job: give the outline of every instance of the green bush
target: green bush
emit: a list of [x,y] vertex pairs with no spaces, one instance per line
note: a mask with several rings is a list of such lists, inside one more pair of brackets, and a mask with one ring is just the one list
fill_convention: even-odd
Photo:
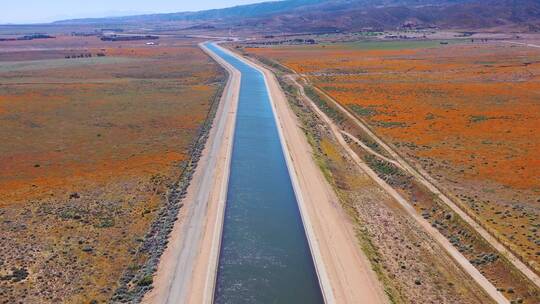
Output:
[[137,283],[138,286],[148,286],[152,285],[153,281],[153,278],[151,274],[148,274],[146,275],[140,279]]

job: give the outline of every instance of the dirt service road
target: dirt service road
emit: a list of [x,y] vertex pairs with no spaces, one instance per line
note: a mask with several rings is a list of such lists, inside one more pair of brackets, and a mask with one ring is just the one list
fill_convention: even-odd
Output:
[[[175,226],[170,238],[169,246],[162,257],[154,283],[155,287],[143,301],[147,303],[212,303],[221,236],[222,223],[228,177],[236,110],[240,83],[240,73],[208,49],[201,45],[206,52],[229,71],[229,81],[216,116],[216,120],[185,201],[188,212],[181,216]],[[338,199],[313,159],[311,147],[307,141],[292,110],[274,75],[268,70],[232,53],[239,59],[261,71],[265,77],[288,165],[316,268],[327,303],[387,303],[388,301],[381,285],[368,260],[359,247],[352,223],[341,208]]]
[[490,282],[458,251],[439,231],[432,227],[430,223],[419,215],[413,207],[393,188],[383,180],[365,163],[361,159],[351,148],[343,136],[343,133],[337,125],[323,112],[316,105],[305,93],[303,88],[292,76],[291,79],[298,88],[302,97],[309,102],[310,106],[317,114],[330,128],[333,134],[340,144],[362,171],[369,175],[378,185],[394,198],[409,215],[416,220],[425,231],[446,250],[449,255],[461,266],[463,270],[473,278],[476,282],[496,303],[506,304],[510,302],[498,291],[494,285]]
[[200,47],[222,65],[229,72],[229,78],[217,111],[213,127],[184,201],[186,212],[182,213],[175,225],[169,239],[169,245],[161,258],[157,273],[154,279],[154,289],[144,297],[143,303],[211,303],[219,253],[219,242],[221,238],[221,230],[229,173],[229,169],[236,110],[240,85],[240,73],[208,50],[202,43]]
[[261,71],[265,78],[271,97],[278,125],[282,138],[282,143],[297,196],[305,228],[324,293],[329,286],[333,295],[333,303],[384,303],[388,302],[381,285],[372,269],[369,261],[360,248],[351,222],[347,214],[343,211],[334,191],[328,183],[313,158],[312,149],[300,127],[299,123],[273,73],[267,69],[238,55],[233,53],[233,55]]

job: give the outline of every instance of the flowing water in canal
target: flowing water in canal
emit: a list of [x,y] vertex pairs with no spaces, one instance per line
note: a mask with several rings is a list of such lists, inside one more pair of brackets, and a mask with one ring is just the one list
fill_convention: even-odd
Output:
[[263,74],[259,71],[232,56],[213,44],[207,44],[209,48],[241,72],[241,84],[236,122],[222,240],[214,303],[324,303],[292,184],[289,174]]

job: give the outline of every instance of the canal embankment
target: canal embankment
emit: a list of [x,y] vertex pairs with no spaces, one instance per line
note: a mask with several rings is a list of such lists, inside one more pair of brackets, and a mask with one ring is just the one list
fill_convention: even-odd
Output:
[[[388,301],[367,259],[359,248],[352,223],[342,209],[335,194],[312,157],[311,148],[300,128],[297,120],[274,76],[271,72],[226,50],[222,51],[259,71],[265,86],[269,100],[268,106],[273,120],[286,172],[290,181],[292,195],[297,201],[297,214],[292,216],[299,216],[307,252],[311,256],[317,283],[326,303],[383,303]],[[203,152],[199,166],[187,194],[186,201],[195,209],[200,208],[199,212],[190,213],[176,225],[171,237],[170,245],[162,258],[154,284],[154,289],[146,299],[147,303],[172,303],[176,300],[182,303],[211,303],[220,281],[215,278],[219,271],[218,262],[222,256],[218,254],[223,247],[221,233],[226,190],[225,186],[230,182],[228,168],[232,153],[233,131],[235,127],[241,78],[241,73],[203,44],[203,49],[229,71],[229,80],[216,116],[215,125],[209,137],[209,145]],[[194,232],[200,236],[187,243],[185,233]],[[203,188],[210,192],[203,202],[199,194]],[[213,183],[201,183],[208,175]],[[258,170],[259,175],[265,174],[264,170]],[[192,269],[179,267],[188,265]],[[283,277],[283,273],[278,273],[277,277]],[[209,161],[214,156],[215,162]]]
[[256,63],[243,59],[250,64],[254,65],[264,73],[275,109],[279,127],[282,131],[286,150],[290,158],[290,165],[303,198],[299,203],[307,219],[306,231],[313,231],[307,235],[317,248],[313,252],[317,267],[323,267],[326,278],[321,277],[321,284],[324,290],[331,289],[334,303],[387,303],[388,299],[369,261],[359,246],[356,236],[355,228],[349,217],[342,208],[335,193],[313,158],[313,152],[294,112],[290,107],[285,95],[275,76],[271,71]]
[[280,130],[277,126],[277,120],[265,78],[261,71],[214,44],[208,47],[241,72],[241,83],[236,121],[225,215],[214,301],[216,303],[324,303],[316,269],[313,260],[298,201],[298,192],[293,185],[293,178],[289,168]]
[[301,194],[301,198],[298,202],[300,208],[303,212],[304,224],[321,284],[325,296],[332,293],[334,303],[382,303],[387,302],[387,298],[368,260],[360,248],[356,238],[354,225],[341,207],[332,187],[328,183],[312,156],[311,147],[300,127],[297,117],[289,106],[285,96],[272,72],[257,64],[234,54],[237,58],[259,69],[264,75],[274,109],[276,121],[282,135],[283,146],[289,161],[289,170],[296,189]]
[[232,152],[232,141],[235,123],[237,102],[240,85],[240,73],[229,64],[200,44],[201,49],[227,70],[228,76],[227,83],[223,91],[211,130],[208,136],[207,144],[202,152],[199,162],[183,201],[185,212],[179,216],[169,237],[168,246],[161,257],[153,283],[153,289],[143,298],[143,303],[212,303],[220,236],[229,172],[230,156]]

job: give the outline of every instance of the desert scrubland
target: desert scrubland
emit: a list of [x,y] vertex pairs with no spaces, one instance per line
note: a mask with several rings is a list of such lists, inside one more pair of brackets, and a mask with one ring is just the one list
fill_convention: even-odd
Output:
[[176,218],[175,213],[181,205],[170,203],[172,193],[182,185],[200,146],[224,81],[224,71],[200,50],[194,40],[161,39],[157,45],[146,45],[144,41],[126,42],[102,42],[96,37],[61,36],[56,39],[0,42],[0,230],[0,297],[5,304],[20,301],[27,303],[97,303],[109,300],[120,286],[124,288],[123,294],[150,286],[152,270],[167,239],[158,230],[169,229]]

